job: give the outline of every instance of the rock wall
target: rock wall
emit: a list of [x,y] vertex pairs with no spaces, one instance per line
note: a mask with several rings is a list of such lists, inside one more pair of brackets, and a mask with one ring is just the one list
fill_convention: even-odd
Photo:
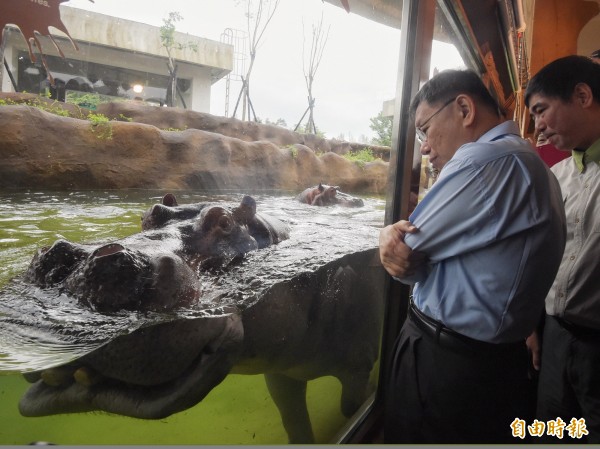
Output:
[[162,129],[178,129],[182,130],[192,128],[213,132],[249,142],[267,140],[279,146],[301,144],[306,146],[318,153],[333,152],[337,154],[343,154],[353,151],[359,151],[367,146],[377,157],[389,162],[389,147],[387,147],[342,141],[335,139],[325,139],[315,135],[298,133],[278,126],[245,121],[177,108],[162,108],[150,106],[141,102],[125,101],[103,104],[99,105],[97,112],[101,113],[114,120],[121,120],[125,117],[139,123],[150,124]]
[[274,126],[251,123],[172,108],[160,108],[141,105],[136,102],[111,103],[96,111],[116,120],[98,124],[86,119],[90,111],[68,105],[71,115],[83,118],[64,117],[24,104],[24,97],[12,95],[10,105],[0,106],[0,189],[42,189],[47,190],[153,188],[163,189],[254,190],[271,189],[297,192],[320,182],[337,185],[345,192],[381,194],[386,190],[388,163],[382,159],[363,164],[348,161],[332,150],[342,153],[352,149],[352,145],[296,133]]

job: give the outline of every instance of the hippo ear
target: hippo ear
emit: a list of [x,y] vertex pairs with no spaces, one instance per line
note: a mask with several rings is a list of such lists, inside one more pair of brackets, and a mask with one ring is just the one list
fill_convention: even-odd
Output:
[[233,215],[235,220],[239,223],[247,224],[255,217],[256,213],[256,201],[250,196],[246,195],[243,198],[239,206],[233,209]]
[[167,193],[163,198],[162,200],[162,204],[166,206],[173,207],[178,205],[175,195],[171,193]]
[[155,204],[152,208],[143,215],[142,220],[142,230],[155,229],[162,226],[169,220],[173,217],[173,210],[161,204]]

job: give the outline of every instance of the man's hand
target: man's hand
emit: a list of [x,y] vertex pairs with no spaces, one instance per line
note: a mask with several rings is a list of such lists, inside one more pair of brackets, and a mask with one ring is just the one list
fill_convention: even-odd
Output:
[[401,220],[380,230],[379,245],[380,258],[383,266],[390,275],[401,278],[413,275],[418,268],[425,262],[426,258],[425,254],[417,251],[414,251],[404,243],[404,237],[406,233],[413,233],[418,232],[418,229],[408,221]]
[[541,367],[541,351],[539,339],[537,331],[534,331],[526,340],[526,344],[532,359],[532,365],[535,370],[539,371]]

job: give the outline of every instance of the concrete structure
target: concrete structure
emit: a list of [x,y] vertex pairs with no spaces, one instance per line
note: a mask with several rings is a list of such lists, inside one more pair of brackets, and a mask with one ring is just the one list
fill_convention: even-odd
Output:
[[[167,53],[160,40],[160,29],[157,27],[61,5],[61,18],[80,49],[76,51],[65,35],[52,34],[67,58],[62,59],[48,37],[40,37],[50,72],[58,87],[51,88],[47,82],[45,70],[38,60],[35,64],[30,61],[25,41],[17,28],[8,26],[4,32],[5,47],[4,57],[20,90],[41,94],[46,88],[58,99],[71,91],[93,92],[114,97],[145,100],[155,104],[164,104],[169,80],[167,65]],[[201,112],[210,112],[210,102],[211,86],[233,69],[233,46],[187,34],[175,32],[175,41],[182,44],[192,43],[198,51],[189,48],[172,51],[177,67],[177,75],[181,96],[177,98],[177,105]],[[2,91],[7,92],[15,91],[6,67],[2,67]]]

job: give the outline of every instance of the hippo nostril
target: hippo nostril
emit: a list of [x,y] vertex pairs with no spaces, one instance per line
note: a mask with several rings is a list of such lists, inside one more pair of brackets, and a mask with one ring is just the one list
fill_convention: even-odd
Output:
[[196,229],[199,225],[201,232],[209,232],[217,227],[226,232],[229,232],[233,226],[233,220],[228,212],[224,209],[220,207],[212,207],[212,208],[203,210],[199,219],[195,225]]
[[121,245],[116,243],[114,243],[102,247],[97,249],[92,255],[93,259],[94,258],[102,257],[110,255],[115,254],[124,250],[126,249]]
[[234,225],[233,220],[228,216],[224,215],[218,220],[218,225],[222,231],[228,234],[232,231]]

